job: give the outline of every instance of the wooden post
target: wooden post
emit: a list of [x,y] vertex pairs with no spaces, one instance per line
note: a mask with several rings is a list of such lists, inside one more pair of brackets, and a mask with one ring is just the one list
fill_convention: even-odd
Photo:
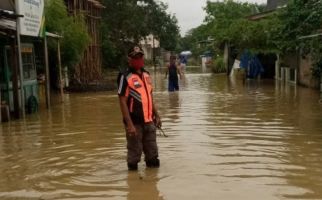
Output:
[[57,39],[57,44],[58,58],[59,74],[60,85],[61,101],[64,102],[64,97],[63,84],[62,73],[61,58],[60,43],[59,39]]
[[229,77],[229,43],[227,42],[225,42],[224,53],[224,61],[225,69],[227,70],[226,72]]
[[[12,61],[12,84],[13,94],[14,112],[14,116],[16,119],[20,118],[19,97],[19,91],[18,68],[17,55],[17,51],[16,44],[17,40],[15,38],[11,46],[12,57],[8,59],[11,59]],[[8,91],[9,93],[10,88],[8,84]],[[9,78],[8,83],[9,84],[10,80]]]
[[47,37],[45,34],[44,41],[44,46],[45,62],[45,70],[46,78],[45,76],[46,81],[46,85],[45,89],[46,93],[46,106],[48,110],[50,107],[51,102],[50,101],[50,84],[49,69],[48,52],[47,41]]
[[153,58],[152,57],[153,61],[154,70],[156,68],[155,57],[155,39],[153,34],[152,37],[152,41],[153,39],[152,43],[153,41],[152,52],[153,56],[152,54]]
[[2,121],[2,106],[1,93],[1,87],[0,89],[0,124]]
[[275,80],[279,80],[280,78],[280,65],[279,67],[280,62],[280,58],[279,54],[276,54],[277,60],[276,58],[275,65],[275,78],[274,76]]
[[320,74],[320,91],[322,95],[322,71]]

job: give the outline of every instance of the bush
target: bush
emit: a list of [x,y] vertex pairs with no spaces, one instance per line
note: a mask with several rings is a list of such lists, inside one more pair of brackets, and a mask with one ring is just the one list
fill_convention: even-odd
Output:
[[322,70],[322,59],[320,60],[313,65],[311,69],[313,77],[319,80],[321,78]]
[[223,57],[221,56],[220,56],[216,58],[214,63],[211,67],[213,72],[216,73],[221,73],[226,72],[226,70]]
[[[90,37],[88,33],[85,21],[85,17],[81,14],[74,16],[68,16],[67,8],[63,0],[46,0],[45,10],[46,24],[46,31],[58,34],[62,36],[61,43],[61,47],[62,65],[65,66],[72,67],[78,63],[82,59],[83,54],[90,42]],[[56,52],[57,48],[56,41],[52,40],[49,40],[49,50],[52,52]]]

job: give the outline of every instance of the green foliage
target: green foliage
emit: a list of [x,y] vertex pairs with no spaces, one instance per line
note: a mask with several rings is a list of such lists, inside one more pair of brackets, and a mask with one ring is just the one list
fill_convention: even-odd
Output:
[[223,56],[218,56],[215,60],[214,65],[212,67],[212,71],[215,73],[221,73],[226,72],[224,61],[224,60]]
[[279,25],[279,32],[276,39],[278,47],[283,52],[295,51],[301,48],[302,56],[309,54],[311,54],[313,64],[312,69],[312,75],[316,78],[320,78],[322,69],[322,62],[321,58],[322,50],[322,46],[321,39],[316,37],[304,39],[299,39],[299,37],[314,34],[320,29],[322,28],[322,0],[290,0],[289,3],[285,9],[282,9],[278,16],[281,23]]
[[321,78],[322,74],[322,39],[320,38],[315,38],[311,40],[311,52],[310,52],[313,62],[312,69],[311,67],[313,77],[319,79]]
[[126,60],[126,53],[128,49],[133,43],[137,43],[146,37],[150,34],[153,34],[155,38],[160,40],[160,46],[168,50],[173,50],[176,48],[179,35],[179,30],[176,18],[166,12],[167,7],[165,4],[151,0],[144,0],[140,1],[134,0],[102,0],[107,9],[104,9],[102,25],[103,37],[103,46],[102,44],[103,51],[104,65],[111,67],[121,66],[125,64]]
[[207,24],[208,34],[210,33],[215,39],[218,45],[226,41],[231,41],[231,35],[236,32],[231,32],[232,27],[236,21],[244,18],[252,13],[254,7],[252,4],[235,2],[231,0],[226,0],[222,2],[212,2],[208,1],[205,10],[207,14],[205,21]]
[[[207,38],[210,36],[207,32],[207,26],[203,25],[200,25],[199,27],[192,29],[187,33],[185,37],[181,38],[180,37],[179,44],[176,50],[178,52],[189,50],[192,52],[192,56],[196,59],[199,59],[199,55],[203,54],[206,51],[215,49],[214,48],[214,46],[212,42],[206,42]],[[199,43],[203,41],[205,41],[205,43],[201,44]]]
[[258,21],[251,21],[247,19],[242,18],[242,19],[235,20],[232,24],[229,29],[229,42],[241,53],[245,49],[247,49],[254,53],[270,53],[279,51],[276,45],[276,36],[274,32],[276,32],[276,26],[278,22],[275,15],[269,17]]
[[66,29],[63,35],[64,35],[64,39],[62,41],[62,47],[64,50],[62,56],[62,61],[66,64],[70,66],[72,66],[78,63],[82,58],[83,54],[87,47],[90,42],[90,38],[86,30],[85,22],[83,17],[82,16],[78,16],[78,17],[73,20],[75,21],[70,21],[69,25]]
[[157,32],[152,33],[157,36],[160,39],[161,43],[161,47],[162,47],[167,50],[172,51],[176,49],[179,37],[179,30],[177,24],[178,23],[176,18],[173,16],[167,15],[164,20],[162,25],[157,29],[156,30]]
[[[248,16],[260,12],[264,10],[264,6],[255,4],[237,2],[230,0],[226,0],[222,2],[212,2],[208,1],[205,10],[207,14],[204,24],[192,30],[181,41],[188,40],[190,43],[190,49],[193,49],[193,53],[200,54],[207,50],[209,50],[220,54],[223,50],[223,44],[227,42],[241,53],[246,47],[251,51],[265,53],[265,52],[278,51],[273,37],[277,21],[276,16],[272,16],[267,19],[258,21],[251,21],[246,18]],[[210,38],[214,41],[203,43],[203,42]]]
[[[45,7],[46,27],[46,31],[56,33],[62,36],[61,42],[62,64],[69,67],[72,67],[80,61],[84,52],[90,41],[90,38],[87,32],[84,17],[81,15],[75,16],[77,17],[68,16],[67,9],[63,0],[47,0]],[[57,47],[55,44],[55,41],[50,41],[49,46],[51,52],[55,52]]]
[[286,8],[282,9],[279,13],[278,17],[281,23],[279,25],[278,44],[279,48],[283,51],[294,51],[300,46],[304,47],[308,44],[311,45],[307,41],[303,40],[299,41],[297,37],[308,35],[313,33],[322,27],[322,0],[309,0],[311,1],[303,0],[290,0]]
[[321,77],[322,73],[322,59],[318,59],[320,60],[316,61],[312,67],[312,73],[313,77],[317,78],[318,79]]

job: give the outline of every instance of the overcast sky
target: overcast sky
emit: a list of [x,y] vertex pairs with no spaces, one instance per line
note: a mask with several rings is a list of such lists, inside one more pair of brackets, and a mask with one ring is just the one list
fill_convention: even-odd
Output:
[[[159,0],[161,1],[167,4],[168,4],[168,12],[175,15],[178,20],[178,25],[179,25],[181,32],[180,30],[181,35],[185,35],[185,33],[189,30],[198,26],[202,23],[205,16],[205,13],[203,9],[205,7],[207,0]],[[261,4],[266,3],[267,0],[239,0],[242,2],[248,2]]]

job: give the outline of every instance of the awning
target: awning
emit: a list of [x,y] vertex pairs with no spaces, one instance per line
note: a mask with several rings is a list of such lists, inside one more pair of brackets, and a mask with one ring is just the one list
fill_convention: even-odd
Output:
[[16,21],[8,19],[0,19],[0,29],[9,30],[16,31]]
[[[0,33],[4,35],[5,35],[9,32],[16,31],[16,22],[15,20],[18,16],[14,14],[15,9],[14,0],[0,0]],[[10,33],[9,35],[11,35]]]
[[15,8],[13,0],[1,0],[0,3],[0,9],[4,10],[13,11],[15,10]]
[[320,33],[318,33],[304,36],[298,37],[298,39],[302,39],[313,38],[320,36],[322,36],[322,32]]
[[48,32],[46,32],[46,36],[49,37],[53,38],[57,38],[58,39],[63,37],[60,35]]
[[10,19],[0,18],[0,35],[4,35],[6,36],[13,37],[15,36],[16,26],[16,21],[12,19]]

